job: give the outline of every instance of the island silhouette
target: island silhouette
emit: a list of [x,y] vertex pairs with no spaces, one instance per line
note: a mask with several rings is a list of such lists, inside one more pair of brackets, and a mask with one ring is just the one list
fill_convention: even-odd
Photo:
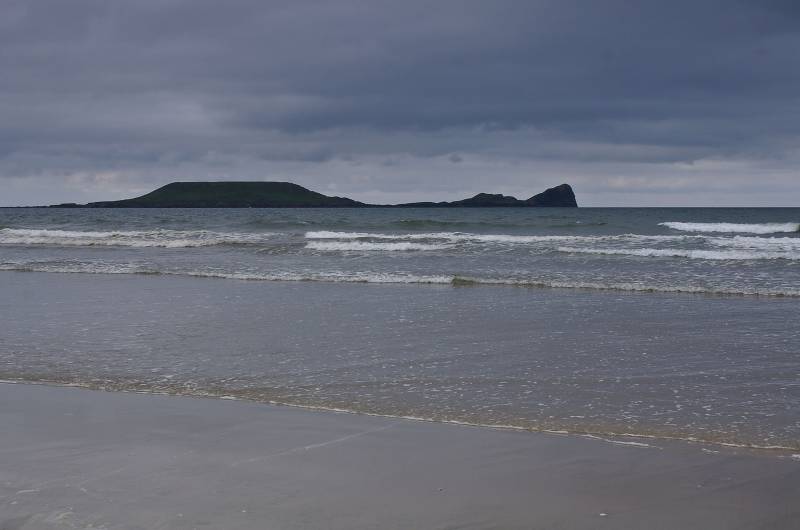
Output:
[[500,194],[481,193],[466,199],[449,202],[419,202],[390,205],[368,204],[344,197],[328,196],[289,182],[229,181],[199,181],[195,182],[172,182],[140,197],[113,201],[90,202],[86,204],[66,203],[49,206],[56,208],[246,208],[333,208],[404,207],[427,208],[454,207],[578,207],[574,193],[569,184],[564,184],[548,189],[525,200]]

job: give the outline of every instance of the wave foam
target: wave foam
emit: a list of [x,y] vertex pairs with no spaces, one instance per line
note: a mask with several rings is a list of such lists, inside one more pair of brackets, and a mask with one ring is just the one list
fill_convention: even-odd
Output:
[[787,233],[800,232],[800,223],[765,223],[753,224],[731,223],[707,223],[685,222],[663,222],[658,224],[675,230],[692,232],[729,233],[751,233],[756,234]]
[[530,243],[559,242],[631,241],[682,241],[688,238],[700,238],[704,236],[682,235],[678,236],[662,235],[649,235],[629,234],[585,236],[563,235],[523,235],[501,234],[483,234],[456,232],[405,233],[401,234],[361,232],[321,231],[310,231],[305,234],[305,239],[316,240],[342,240],[347,241],[364,239],[422,241],[436,240],[450,243],[465,242],[525,244]]
[[161,271],[143,268],[128,264],[113,265],[93,263],[72,265],[39,263],[0,263],[0,271],[102,274],[128,274],[195,277],[252,281],[356,283],[373,284],[402,284],[451,285],[455,287],[480,286],[501,286],[540,289],[580,289],[602,291],[680,293],[697,294],[743,296],[800,297],[800,290],[780,288],[732,288],[673,284],[667,285],[642,282],[607,282],[563,281],[516,278],[488,278],[447,275],[418,275],[403,273],[340,272],[300,273],[285,272],[263,273],[187,270],[177,270]]
[[359,232],[312,231],[305,234],[306,239],[326,239],[349,240],[368,239],[391,240],[438,240],[452,242],[468,241],[485,242],[519,243],[560,240],[572,240],[577,236],[523,236],[500,234],[476,234],[457,232],[436,232],[395,234]]
[[77,231],[38,229],[17,229],[5,228],[0,230],[0,245],[39,245],[62,246],[111,246],[185,248],[220,245],[253,244],[261,243],[273,234],[221,233],[201,230],[197,231],[160,230],[140,231]]
[[755,250],[761,250],[781,252],[800,252],[800,238],[794,237],[769,237],[741,236],[737,235],[732,237],[710,237],[705,240],[710,244],[717,247]]
[[354,241],[309,241],[306,245],[306,249],[325,251],[422,251],[446,249],[449,245],[433,244],[427,244],[407,242],[376,242]]
[[707,250],[685,249],[660,249],[650,248],[628,249],[600,248],[558,247],[558,252],[606,255],[617,255],[647,257],[678,257],[691,259],[712,260],[736,260],[734,261],[773,259],[800,260],[800,253],[792,252],[779,252],[732,250]]

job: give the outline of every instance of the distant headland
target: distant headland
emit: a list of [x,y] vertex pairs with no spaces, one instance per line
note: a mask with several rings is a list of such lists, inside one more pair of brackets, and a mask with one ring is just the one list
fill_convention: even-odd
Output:
[[548,189],[525,200],[499,194],[480,193],[470,198],[451,202],[420,202],[391,205],[380,205],[368,204],[343,197],[329,196],[309,190],[297,184],[286,182],[257,182],[206,181],[202,182],[173,182],[144,195],[130,199],[82,204],[68,203],[51,205],[52,208],[318,208],[416,207],[421,208],[459,207],[578,207],[571,185],[564,184]]

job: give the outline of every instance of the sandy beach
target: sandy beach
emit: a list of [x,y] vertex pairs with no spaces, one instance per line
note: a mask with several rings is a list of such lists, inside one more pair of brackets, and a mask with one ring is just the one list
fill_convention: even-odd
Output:
[[800,460],[789,454],[758,453],[652,439],[646,446],[628,445],[584,437],[510,431],[308,410],[226,400],[118,393],[36,385],[0,384],[0,529],[9,530],[68,528],[138,529],[177,528],[273,529],[308,528],[352,529],[357,528],[615,528],[789,529],[800,525]]

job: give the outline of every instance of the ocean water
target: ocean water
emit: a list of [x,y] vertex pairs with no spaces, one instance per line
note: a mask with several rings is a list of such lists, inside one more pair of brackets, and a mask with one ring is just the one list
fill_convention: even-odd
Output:
[[0,270],[48,271],[52,272],[168,274],[259,280],[309,280],[380,283],[449,283],[453,281],[552,287],[779,296],[800,296],[800,209],[397,209],[287,210],[281,209],[121,210],[0,209]]
[[0,378],[15,380],[68,383],[100,388],[225,396],[370,413],[523,428],[681,438],[767,447],[800,448],[800,209],[440,209],[242,210],[0,209]]

